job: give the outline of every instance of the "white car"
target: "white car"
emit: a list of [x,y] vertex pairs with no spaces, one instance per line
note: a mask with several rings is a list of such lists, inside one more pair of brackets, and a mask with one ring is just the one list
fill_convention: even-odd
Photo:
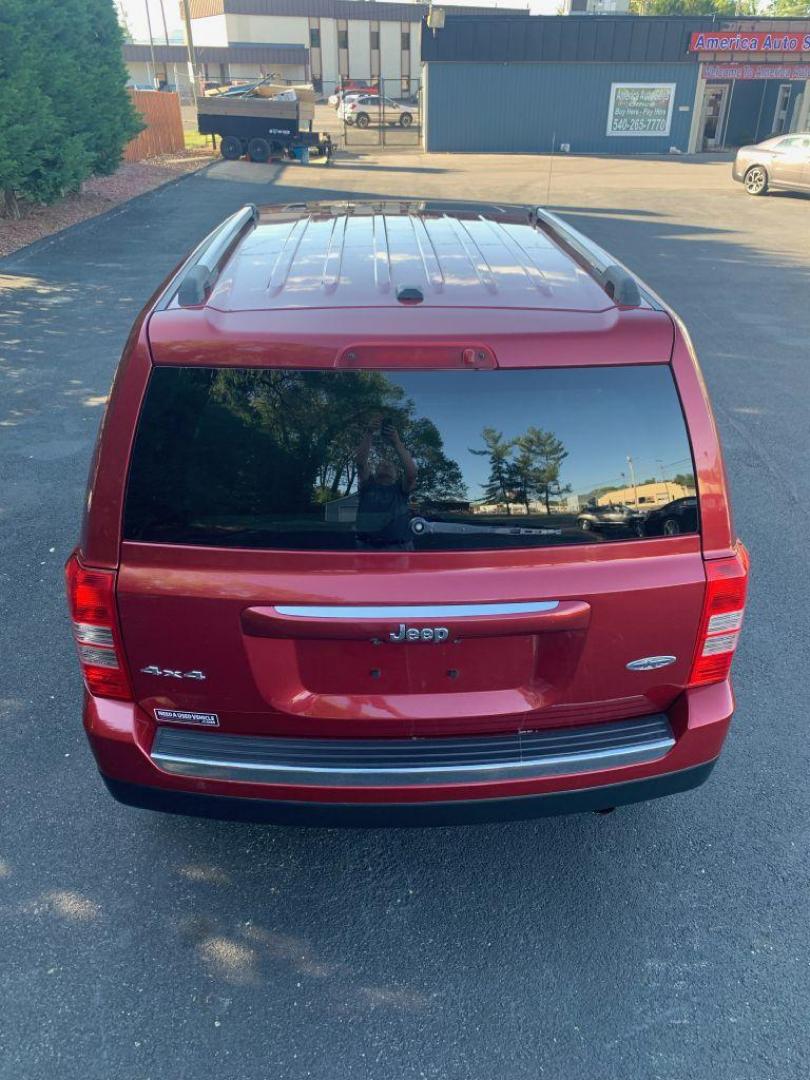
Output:
[[348,95],[338,108],[337,116],[350,125],[355,125],[359,128],[367,128],[372,124],[378,126],[382,124],[398,125],[404,128],[412,125],[414,117],[411,110],[400,105],[392,99],[374,94],[365,95]]

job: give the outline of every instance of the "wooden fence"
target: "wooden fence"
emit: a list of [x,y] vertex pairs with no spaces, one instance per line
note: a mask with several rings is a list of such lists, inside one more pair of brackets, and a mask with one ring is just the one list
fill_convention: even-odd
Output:
[[139,90],[129,90],[130,96],[137,111],[141,114],[146,127],[124,148],[123,161],[133,162],[184,149],[184,137],[179,96],[176,92]]

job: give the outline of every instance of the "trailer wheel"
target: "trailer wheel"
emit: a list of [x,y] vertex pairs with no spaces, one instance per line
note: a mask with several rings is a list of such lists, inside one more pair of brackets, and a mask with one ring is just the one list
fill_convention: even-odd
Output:
[[242,157],[243,151],[242,140],[234,136],[223,136],[220,142],[220,152],[223,158],[227,160],[236,160]]
[[269,142],[263,138],[252,138],[248,144],[248,156],[252,162],[261,163],[267,162],[270,158],[271,150]]

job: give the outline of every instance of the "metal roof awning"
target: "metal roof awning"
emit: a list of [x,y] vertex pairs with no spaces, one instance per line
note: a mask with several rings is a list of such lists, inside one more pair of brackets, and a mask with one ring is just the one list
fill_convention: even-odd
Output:
[[[257,63],[304,65],[309,62],[309,49],[305,46],[299,45],[245,44],[246,45],[214,46],[194,46],[195,60],[200,63]],[[155,61],[162,63],[184,63],[188,61],[188,53],[185,45],[168,45],[156,43],[153,47]],[[124,60],[131,62],[152,62],[152,47],[148,44],[127,44],[122,47]]]

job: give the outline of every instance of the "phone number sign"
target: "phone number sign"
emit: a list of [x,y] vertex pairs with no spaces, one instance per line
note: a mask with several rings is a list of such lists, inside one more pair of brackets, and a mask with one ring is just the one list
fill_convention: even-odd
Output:
[[668,136],[670,132],[676,83],[612,83],[606,135],[611,136],[636,136],[643,137]]

